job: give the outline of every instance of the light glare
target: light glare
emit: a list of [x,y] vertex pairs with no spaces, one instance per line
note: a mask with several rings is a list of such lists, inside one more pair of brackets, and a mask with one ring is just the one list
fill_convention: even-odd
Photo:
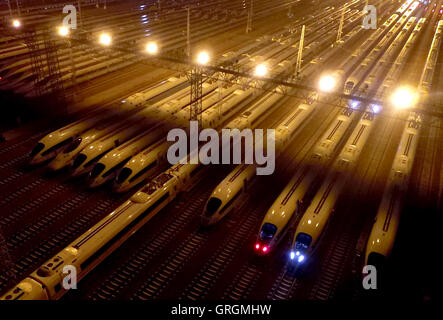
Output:
[[112,39],[110,35],[106,33],[102,33],[99,38],[100,45],[101,44],[107,46],[111,45]]
[[67,37],[65,36],[69,35],[69,29],[67,27],[63,26],[59,26],[58,29],[58,34],[63,37]]
[[256,66],[255,71],[255,75],[259,77],[262,77],[266,75],[268,71],[266,65],[262,64],[260,64]]
[[158,53],[158,45],[154,42],[148,42],[146,46],[146,52],[152,55],[154,55]]
[[197,57],[197,62],[200,64],[204,65],[208,63],[210,59],[210,58],[209,54],[205,51],[203,51],[199,53]]
[[319,89],[322,91],[326,92],[330,92],[334,89],[336,85],[336,81],[334,77],[330,75],[326,75],[322,77],[319,82]]
[[12,26],[15,28],[19,28],[21,25],[21,24],[20,20],[16,19],[15,18],[12,22]]
[[394,106],[400,109],[405,109],[410,107],[415,103],[416,95],[412,90],[406,87],[399,87],[394,93],[391,98],[391,102],[392,102]]

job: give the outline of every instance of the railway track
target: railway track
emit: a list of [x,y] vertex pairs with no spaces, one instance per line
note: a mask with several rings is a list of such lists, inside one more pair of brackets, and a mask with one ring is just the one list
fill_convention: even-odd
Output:
[[[248,200],[239,212],[249,212],[242,218],[239,213],[234,213],[225,220],[223,230],[227,230],[219,240],[210,243],[212,236],[208,230],[193,227],[193,222],[200,214],[211,189],[207,178],[191,194],[181,198],[169,205],[162,214],[160,226],[147,228],[156,232],[143,234],[143,228],[138,233],[137,240],[129,240],[130,244],[122,246],[131,250],[111,270],[105,267],[105,276],[92,276],[92,280],[103,279],[102,284],[90,284],[80,295],[96,300],[128,297],[135,300],[162,298],[185,271],[187,266],[198,266],[187,275],[190,280],[179,293],[181,298],[194,300],[206,298],[227,268],[252,237],[265,206]],[[0,181],[0,188],[7,187],[20,179],[23,189],[15,189],[0,200],[0,206],[10,206],[12,213],[0,219],[0,228],[13,227],[4,233],[6,238],[0,233],[0,250],[9,254],[5,261],[12,268],[12,273],[0,272],[0,292],[9,285],[8,277],[20,278],[67,244],[111,209],[120,199],[107,197],[103,194],[95,196],[88,192],[79,190],[73,185],[57,184],[52,188],[38,190],[40,194],[21,207],[14,207],[26,194],[38,189],[46,182],[41,176],[35,179],[29,175],[29,183],[25,183],[24,172],[18,171]],[[338,221],[333,223],[334,232],[328,231],[329,239],[319,258],[323,262],[317,271],[318,276],[308,284],[309,291],[307,297],[314,300],[327,300],[335,298],[350,269],[355,269],[356,257],[359,253],[355,249],[369,209],[352,216],[356,203],[345,208]],[[385,138],[375,143],[374,152],[366,163],[366,169],[361,171],[361,178],[369,183],[351,192],[361,198],[374,198],[375,189],[385,176],[383,162],[387,162],[390,147],[395,146],[397,124],[387,122],[377,136]],[[267,271],[264,266],[254,261],[241,261],[238,271],[224,291],[224,298],[236,300],[248,298]],[[292,271],[283,266],[277,274],[266,297],[275,300],[294,298],[302,284]],[[432,164],[425,163],[419,175],[421,179],[435,174],[438,144],[428,141],[424,149],[429,151]],[[15,170],[26,157],[22,156],[0,163],[0,169]],[[215,249],[202,265],[192,263],[204,252],[208,252],[209,242]],[[64,200],[55,206],[55,198]],[[175,238],[179,243],[172,243]],[[246,210],[246,204],[251,206]],[[86,211],[90,207],[95,209]]]
[[[5,242],[12,261],[14,265],[12,270],[16,277],[20,278],[34,269],[49,257],[57,252],[59,248],[64,246],[81,234],[105,215],[110,210],[122,201],[121,197],[111,198],[104,198],[103,194],[99,195],[95,195],[86,192],[82,192],[73,197],[70,201],[62,202],[47,213],[44,217],[37,220],[35,224],[29,225],[6,239]],[[4,290],[7,283],[4,275],[0,274],[0,290]]]
[[[89,297],[94,300],[107,299],[113,299],[117,298],[121,291],[128,287],[131,283],[156,256],[190,223],[192,219],[199,215],[206,200],[210,193],[210,184],[206,183],[202,188],[198,188],[193,192],[191,196],[182,198],[177,204],[173,204],[172,210],[177,211],[156,233],[141,245],[139,250],[133,254],[103,282],[103,285],[96,289]],[[167,277],[162,279],[166,280],[168,275],[172,276],[170,269],[166,269]],[[192,252],[192,248],[188,246],[184,252],[188,253]],[[198,245],[198,241],[196,240],[190,245]],[[179,260],[175,260],[170,263],[177,263]],[[184,257],[182,251],[180,258]]]
[[[225,222],[229,230],[231,230],[223,242],[207,261],[203,267],[193,279],[183,293],[181,298],[193,300],[203,299],[218,279],[227,266],[237,255],[241,247],[244,246],[247,240],[255,230],[260,218],[263,213],[263,206],[258,206],[251,211],[249,209],[249,201],[247,206],[242,207],[229,217],[229,220]],[[249,211],[248,215],[242,219],[237,220],[241,214],[241,212]]]

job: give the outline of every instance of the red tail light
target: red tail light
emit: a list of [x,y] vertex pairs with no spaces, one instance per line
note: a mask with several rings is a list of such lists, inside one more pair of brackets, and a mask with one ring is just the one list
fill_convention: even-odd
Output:
[[263,246],[262,250],[264,253],[267,252],[268,248],[267,246]]
[[258,243],[255,245],[255,249],[258,250],[260,249],[260,245]]

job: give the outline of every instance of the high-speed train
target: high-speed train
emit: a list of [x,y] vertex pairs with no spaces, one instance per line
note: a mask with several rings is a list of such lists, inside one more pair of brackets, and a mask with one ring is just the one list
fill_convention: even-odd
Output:
[[66,126],[51,133],[41,139],[30,153],[30,159],[29,163],[32,165],[39,164],[53,158],[67,145],[76,138],[79,134],[100,122],[103,118],[103,115],[95,114],[95,115],[86,119],[83,119]]
[[137,192],[128,200],[113,211],[82,235],[36,270],[30,275],[2,296],[1,300],[48,300],[57,299],[66,292],[63,285],[63,280],[66,275],[65,266],[75,267],[77,271],[77,280],[81,279],[101,261],[144,224],[153,217],[182,191],[194,179],[200,175],[204,166],[197,164],[185,164],[179,163],[157,177]]
[[115,123],[105,121],[104,123],[96,125],[96,126],[82,133],[76,138],[63,148],[63,150],[57,154],[57,156],[48,164],[48,168],[54,171],[59,170],[67,166],[71,165],[76,155],[86,146],[98,139],[111,132],[122,125],[117,121],[122,119],[120,118],[113,122]]
[[[397,152],[394,159],[388,181],[369,236],[367,242],[365,257],[365,265],[373,265],[382,267],[391,254],[398,229],[404,197],[415,157],[421,125],[421,117],[413,112],[411,112],[405,125]],[[441,45],[441,35],[443,31],[443,20],[440,20],[435,33],[421,77],[418,89],[421,95],[421,100],[426,101],[432,84],[432,80],[438,55]]]
[[207,226],[213,225],[219,221],[229,213],[237,208],[240,202],[241,196],[247,189],[248,185],[255,176],[255,171],[256,169],[254,165],[242,164],[236,167],[214,190],[208,200],[201,218],[202,225]]
[[129,98],[127,103],[123,103],[117,106],[115,106],[106,112],[97,111],[83,119],[77,121],[53,132],[41,139],[30,153],[30,164],[33,165],[42,163],[57,156],[65,147],[78,137],[83,132],[113,116],[118,115],[136,108],[140,107],[142,103],[168,90],[185,82],[187,77],[183,76],[184,77],[172,77],[166,80],[160,82],[152,86],[147,90],[141,93],[136,94],[133,98]]
[[117,148],[110,151],[99,160],[93,167],[88,176],[88,184],[91,188],[99,186],[110,180],[114,179],[119,169],[123,167],[130,159],[134,155],[153,143],[162,137],[165,131],[160,126],[156,126],[151,129],[131,139]]
[[[153,147],[149,147],[133,157],[120,171],[115,181],[113,190],[117,192],[126,192],[151,176],[155,169],[163,163],[165,158],[166,153],[170,145],[166,140]],[[219,123],[231,116],[236,111],[249,102],[255,97],[256,93],[255,89],[251,88],[245,91],[238,88],[222,102],[220,106],[220,110],[215,110],[219,107],[210,108],[203,112],[203,127],[217,127]]]
[[369,106],[358,126],[353,131],[336,160],[331,170],[324,181],[300,220],[295,232],[289,257],[291,262],[297,266],[304,264],[305,260],[315,252],[324,234],[333,212],[335,204],[346,181],[347,174],[355,163],[369,135],[375,115]]
[[[201,217],[202,225],[207,226],[213,225],[218,222],[231,211],[235,210],[238,205],[238,201],[256,176],[256,169],[255,165],[251,165],[241,164],[236,167],[220,184],[218,184],[210,196],[205,206]],[[300,104],[295,110],[290,113],[281,124],[277,126],[275,138],[275,155],[278,156],[281,152],[295,136],[297,130],[308,116],[312,113],[314,106],[304,104]]]
[[71,167],[71,176],[76,177],[82,175],[90,171],[98,160],[102,157],[109,151],[118,146],[123,142],[133,137],[144,130],[141,127],[137,126],[138,121],[131,121],[117,128],[99,140],[97,140],[85,147],[75,158]]
[[415,116],[411,114],[409,120],[405,126],[399,146],[391,170],[390,176],[374,221],[367,243],[365,258],[365,265],[372,265],[382,267],[385,262],[386,258],[390,256],[398,229],[404,195],[407,189],[410,172],[412,167],[418,142],[418,136],[421,125],[421,120],[419,116]]
[[[316,146],[310,158],[310,165],[306,165],[299,169],[270,208],[261,224],[255,245],[255,250],[262,254],[264,247],[266,252],[271,252],[278,244],[287,232],[294,224],[300,209],[301,202],[309,187],[314,180],[319,171],[313,172],[313,165],[318,166],[322,166],[331,156],[337,144],[349,125],[350,121],[355,113],[351,110],[359,108],[359,104],[353,105],[349,103],[349,109],[344,109],[342,112],[327,130]],[[366,115],[367,119],[362,120],[364,123],[369,121],[371,112],[378,111],[379,106],[371,106]],[[346,153],[355,153],[355,146],[350,145],[347,152],[343,152],[343,158],[350,158]],[[360,56],[356,53],[354,56],[350,56],[343,65],[347,66],[354,60]],[[352,84],[347,93],[351,93],[359,87]],[[366,126],[363,122],[361,126],[355,134],[361,133]],[[353,78],[356,79],[355,85],[362,79],[363,74]],[[386,23],[386,27],[391,25],[395,19],[392,16],[390,21]],[[343,69],[342,72],[337,74],[338,78],[346,73]],[[358,54],[363,55],[364,51],[360,50]]]
[[117,115],[99,123],[92,128],[80,134],[60,151],[54,159],[48,164],[48,168],[54,171],[59,170],[67,166],[72,165],[72,163],[77,154],[88,145],[97,140],[103,137],[121,126],[121,121],[129,117],[131,114],[141,110],[141,108],[135,108],[135,109],[122,115]]
[[134,187],[152,176],[157,170],[166,166],[166,155],[170,144],[164,139],[162,139],[153,144],[149,147],[135,156],[126,163],[122,169],[118,172],[113,184],[113,191],[119,193],[127,192]]
[[[377,114],[380,110],[380,106],[376,105],[369,105],[366,110],[359,123],[355,128],[335,161],[331,171],[328,174],[325,180],[301,219],[296,229],[290,254],[290,260],[294,265],[299,266],[303,264],[309,256],[313,254],[318,246],[325,231],[332,215],[335,204],[346,181],[348,172],[351,170],[359,156],[368,138]],[[386,86],[382,85],[378,88],[377,93],[385,91]],[[377,73],[377,67],[372,71]],[[389,70],[393,69],[392,66]]]

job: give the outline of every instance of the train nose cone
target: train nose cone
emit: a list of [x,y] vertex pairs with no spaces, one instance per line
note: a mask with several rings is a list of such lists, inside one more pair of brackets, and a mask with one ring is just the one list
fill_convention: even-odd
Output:
[[119,184],[114,183],[112,189],[113,192],[116,193],[123,193],[127,191],[124,186],[123,186]]
[[34,158],[30,158],[28,163],[30,164],[28,165],[36,165],[40,163],[39,159],[37,158],[39,157],[32,157]]
[[201,217],[201,224],[204,226],[210,226],[212,223],[211,219],[205,216],[203,217]]
[[71,177],[78,177],[84,174],[86,171],[80,168],[76,169],[71,169],[71,174],[70,172]]
[[100,183],[100,181],[94,179],[92,180],[88,179],[88,187],[91,188],[95,188],[101,185],[103,183]]
[[63,164],[61,162],[54,160],[50,162],[47,167],[48,167],[49,170],[53,171],[57,171],[63,168]]

